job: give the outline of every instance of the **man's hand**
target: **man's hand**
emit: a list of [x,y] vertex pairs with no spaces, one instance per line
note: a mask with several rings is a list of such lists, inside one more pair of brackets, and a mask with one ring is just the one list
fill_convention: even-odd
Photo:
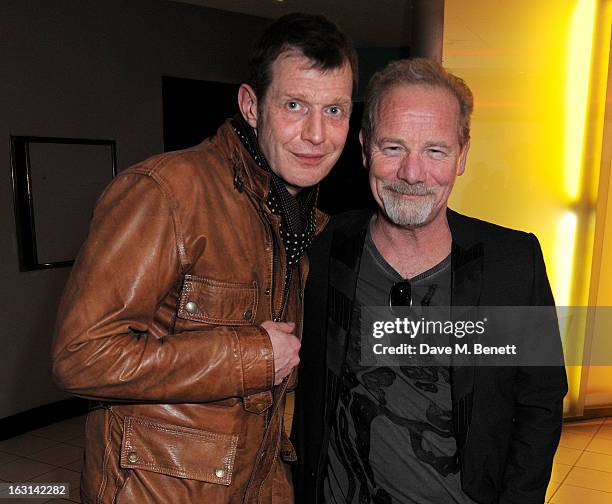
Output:
[[273,349],[274,357],[275,385],[280,384],[284,378],[290,374],[293,368],[297,366],[299,362],[299,351],[301,344],[298,338],[292,334],[295,328],[295,323],[291,322],[282,322],[264,321],[261,325],[268,333]]

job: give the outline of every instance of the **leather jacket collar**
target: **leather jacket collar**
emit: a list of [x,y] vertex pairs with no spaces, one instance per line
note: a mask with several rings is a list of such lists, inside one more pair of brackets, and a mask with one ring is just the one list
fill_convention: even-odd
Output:
[[[269,211],[266,203],[271,183],[271,175],[257,165],[234,131],[231,123],[231,119],[227,119],[223,125],[219,128],[212,140],[230,160],[232,172],[234,187],[238,192],[246,192],[256,199],[262,207]],[[329,219],[326,214],[315,208],[315,236],[323,230]],[[318,198],[318,186],[315,200]]]

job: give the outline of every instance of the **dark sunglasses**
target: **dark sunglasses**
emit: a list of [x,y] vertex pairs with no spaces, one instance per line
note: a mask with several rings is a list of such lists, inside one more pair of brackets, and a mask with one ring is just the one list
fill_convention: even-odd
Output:
[[411,286],[408,280],[403,280],[395,283],[391,288],[389,294],[389,305],[391,308],[396,307],[408,307],[412,306]]

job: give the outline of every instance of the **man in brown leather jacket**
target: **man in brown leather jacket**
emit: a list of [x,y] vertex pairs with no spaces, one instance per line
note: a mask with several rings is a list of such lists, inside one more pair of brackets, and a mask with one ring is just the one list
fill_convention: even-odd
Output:
[[347,135],[356,67],[356,54],[337,27],[322,17],[296,14],[280,18],[264,33],[252,56],[250,82],[241,86],[237,97],[241,114],[222,125],[215,136],[192,149],[156,156],[121,172],[103,194],[94,213],[89,236],[75,264],[60,307],[53,353],[53,373],[57,382],[65,391],[94,400],[97,405],[88,415],[81,497],[83,503],[288,503],[294,500],[287,463],[296,457],[283,429],[284,397],[298,359],[302,326],[302,299],[308,264],[304,251],[326,220],[314,207],[317,183],[331,170],[342,150]]

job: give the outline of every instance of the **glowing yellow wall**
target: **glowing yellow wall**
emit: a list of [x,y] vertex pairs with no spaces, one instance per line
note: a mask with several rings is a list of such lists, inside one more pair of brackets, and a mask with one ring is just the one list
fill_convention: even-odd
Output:
[[[598,281],[593,283],[591,291],[592,296],[589,304],[599,306],[612,306],[612,177],[610,173],[612,166],[612,159],[608,157],[602,161],[602,177],[600,184],[600,194],[606,189],[605,197],[601,199],[598,209],[598,223],[596,237],[602,239],[596,239],[593,263],[593,275]],[[587,407],[600,407],[612,404],[612,366],[593,366],[583,372],[583,404]],[[591,345],[594,352],[598,347],[597,343],[600,338],[612,338],[612,335],[595,330],[591,336],[592,340]],[[612,143],[612,130],[608,140]],[[612,117],[610,117],[610,128],[612,129]],[[612,98],[612,88],[608,93]],[[612,99],[609,106],[612,110]]]
[[[597,204],[597,224],[596,228],[589,304],[596,306],[612,306],[612,158],[612,65],[608,69],[608,82],[600,177]],[[584,383],[582,388],[584,392],[584,403],[586,407],[599,407],[612,404],[612,366],[595,366],[585,370]],[[597,352],[598,340],[605,338],[612,338],[610,334],[597,331],[593,331],[592,338],[592,352]]]
[[[450,205],[457,210],[507,226],[533,232],[537,235],[542,246],[557,305],[586,305],[589,300],[598,183],[600,170],[604,102],[610,44],[611,0],[445,0],[443,64],[465,80],[476,94],[472,129],[472,144],[464,177],[458,180]],[[572,360],[581,359],[585,333],[584,327],[578,333],[565,335]],[[568,369],[571,390],[568,403],[574,406],[579,403],[582,369]]]

